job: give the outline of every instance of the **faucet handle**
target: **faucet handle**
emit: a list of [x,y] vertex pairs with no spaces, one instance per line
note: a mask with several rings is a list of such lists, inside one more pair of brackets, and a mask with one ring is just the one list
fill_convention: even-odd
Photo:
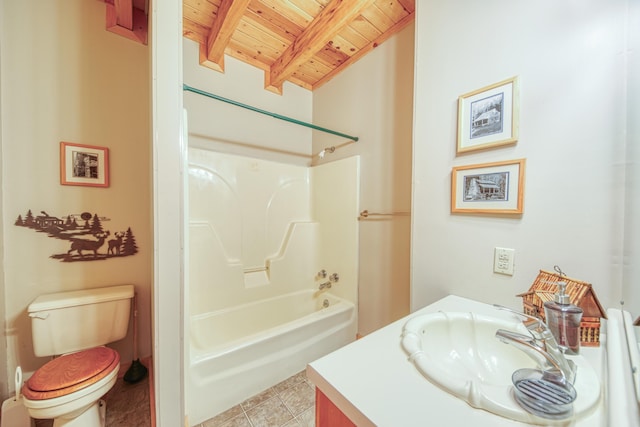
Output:
[[541,321],[538,317],[532,316],[522,312],[512,309],[508,307],[497,304],[493,304],[494,308],[510,312],[519,316],[538,322],[542,323]]
[[549,335],[553,336],[547,326],[540,318],[526,314],[498,304],[493,304],[494,307],[501,310],[507,311],[524,318],[523,323],[532,336],[536,339],[548,339]]
[[553,336],[545,323],[540,319],[535,318],[535,320],[530,319],[523,321],[523,324],[534,338],[540,340],[548,340],[550,335],[552,339]]

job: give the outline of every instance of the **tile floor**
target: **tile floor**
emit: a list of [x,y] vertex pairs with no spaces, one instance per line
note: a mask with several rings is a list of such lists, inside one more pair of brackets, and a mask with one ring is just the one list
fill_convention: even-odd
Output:
[[107,394],[104,398],[107,404],[106,423],[106,427],[121,427],[125,426],[146,427],[152,427],[151,414],[149,374],[144,379],[134,384],[127,383],[120,377],[115,385]]
[[[303,370],[297,374],[207,421],[195,427],[315,427],[315,386],[309,382]],[[116,384],[107,394],[104,398],[107,403],[106,427],[153,427],[150,415],[151,411],[149,398],[150,394],[149,375],[137,384],[129,384],[119,378]],[[35,427],[52,427],[53,420],[36,420]]]
[[240,404],[197,426],[198,427],[315,427],[315,386],[309,382],[304,371],[297,374],[257,395],[250,398]]

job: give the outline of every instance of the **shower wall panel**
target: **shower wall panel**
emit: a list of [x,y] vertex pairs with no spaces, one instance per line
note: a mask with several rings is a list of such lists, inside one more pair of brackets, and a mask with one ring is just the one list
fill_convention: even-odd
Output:
[[311,171],[313,216],[321,225],[321,230],[318,247],[320,264],[317,269],[325,269],[330,273],[339,273],[340,281],[332,287],[331,292],[358,305],[358,254],[359,228],[357,219],[360,207],[360,156],[353,156],[335,161],[312,167]]
[[271,296],[313,286],[318,228],[311,215],[310,188],[308,168],[304,167],[221,153],[190,147],[189,152],[189,268],[191,315],[240,304]]

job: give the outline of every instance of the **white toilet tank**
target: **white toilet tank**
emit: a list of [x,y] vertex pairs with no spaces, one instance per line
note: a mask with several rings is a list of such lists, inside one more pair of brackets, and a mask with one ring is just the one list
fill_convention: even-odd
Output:
[[28,310],[32,325],[32,337],[35,355],[40,357],[58,355],[94,347],[117,341],[126,336],[130,317],[130,306],[134,293],[134,285],[121,285],[108,287],[56,293],[39,296],[29,305]]

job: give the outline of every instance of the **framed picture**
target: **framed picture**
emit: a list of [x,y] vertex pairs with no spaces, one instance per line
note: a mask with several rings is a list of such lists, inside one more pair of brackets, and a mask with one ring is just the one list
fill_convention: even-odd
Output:
[[457,144],[457,154],[517,143],[518,136],[518,99],[519,93],[517,77],[508,79],[460,96],[458,100],[458,121]]
[[452,171],[451,196],[451,213],[523,214],[525,159],[514,160],[454,167]]
[[109,187],[108,148],[88,145],[78,144],[66,142],[60,142],[60,177],[62,185],[92,186],[95,187]]

